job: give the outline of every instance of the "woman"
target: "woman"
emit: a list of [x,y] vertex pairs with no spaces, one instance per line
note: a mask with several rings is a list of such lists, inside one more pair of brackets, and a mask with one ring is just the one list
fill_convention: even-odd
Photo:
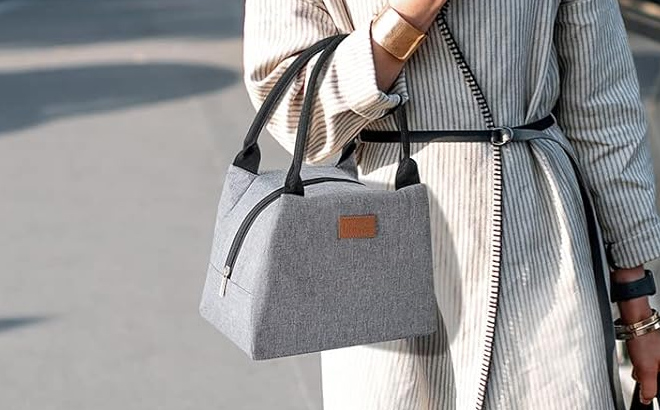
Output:
[[[627,282],[643,276],[643,264],[660,256],[660,216],[656,214],[654,176],[645,134],[647,124],[626,34],[616,0],[503,0],[499,1],[441,0],[246,0],[244,48],[245,83],[252,103],[258,108],[278,78],[298,53],[320,39],[339,33],[350,33],[333,53],[318,87],[305,161],[316,164],[336,154],[363,130],[397,130],[392,110],[403,104],[411,130],[481,129],[530,123],[555,112],[556,123],[542,132],[567,141],[580,162],[594,202],[614,282]],[[556,143],[543,139],[496,146],[486,143],[412,143],[412,155],[430,192],[435,289],[441,318],[440,331],[431,335],[325,351],[321,353],[324,410],[526,409],[530,408],[622,410],[621,392],[612,355],[611,314],[593,275],[606,275],[590,252],[588,228],[577,179],[566,152]],[[372,37],[371,20],[387,5],[428,37],[402,62]],[[361,143],[356,154],[361,180],[378,188],[392,189],[400,148],[397,144]],[[298,115],[312,59],[285,95],[267,127],[275,139],[292,154]],[[626,342],[645,401],[654,397],[660,356],[660,333],[655,331]],[[647,295],[617,304],[623,321],[633,323],[651,315]],[[484,107],[449,41],[452,34],[492,113],[484,120]]]

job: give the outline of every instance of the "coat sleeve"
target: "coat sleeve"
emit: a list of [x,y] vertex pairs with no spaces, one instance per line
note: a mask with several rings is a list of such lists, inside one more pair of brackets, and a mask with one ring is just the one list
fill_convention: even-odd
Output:
[[610,265],[625,268],[636,266],[660,257],[660,216],[656,213],[654,171],[647,134],[648,126],[644,105],[641,97],[633,57],[617,0],[563,0],[560,4],[555,24],[554,41],[560,70],[561,90],[558,106],[558,122],[577,153],[595,203]]
[[[321,71],[313,106],[304,159],[308,163],[317,163],[339,152],[344,144],[354,138],[365,125],[390,113],[394,108],[408,100],[404,69],[387,92],[383,92],[377,85],[368,19],[360,23],[338,46]],[[244,82],[250,99],[254,107],[258,109],[276,82],[301,51],[322,39],[340,33],[322,0],[245,0],[245,11],[243,50]],[[299,73],[285,93],[266,126],[269,132],[285,150],[292,154],[295,146],[296,130],[308,76],[319,55],[317,53]]]

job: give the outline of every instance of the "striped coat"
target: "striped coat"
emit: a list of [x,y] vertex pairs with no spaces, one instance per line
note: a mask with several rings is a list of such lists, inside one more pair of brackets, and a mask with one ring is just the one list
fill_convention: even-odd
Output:
[[[535,140],[496,147],[487,143],[412,143],[412,153],[430,193],[435,290],[441,315],[441,330],[433,335],[330,350],[321,353],[324,410],[578,409],[623,410],[619,392],[610,391],[605,344],[585,223],[584,207],[567,155],[555,142]],[[543,132],[569,142],[580,162],[594,202],[608,255],[618,266],[631,267],[660,257],[660,216],[655,212],[654,177],[646,133],[647,123],[626,33],[616,0],[450,0],[445,18],[491,109],[495,125],[516,126],[542,118],[554,109],[559,122]],[[405,65],[391,89],[384,91],[377,88],[368,23],[387,0],[246,0],[245,5],[244,50],[244,81],[253,105],[257,108],[296,54],[322,38],[339,33],[349,33],[324,69],[316,98],[305,160],[313,164],[331,158],[362,129],[396,130],[394,117],[386,114],[399,104],[405,104],[410,129],[484,129],[484,118],[436,24],[429,29],[427,39]],[[360,178],[376,188],[393,189],[399,147],[395,144],[361,144],[357,150]],[[267,127],[273,137],[292,154],[296,125],[309,69],[305,68],[287,92]]]

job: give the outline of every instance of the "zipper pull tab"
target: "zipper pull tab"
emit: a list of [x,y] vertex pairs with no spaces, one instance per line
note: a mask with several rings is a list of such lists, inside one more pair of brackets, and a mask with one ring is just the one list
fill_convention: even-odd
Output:
[[219,291],[219,295],[220,297],[224,297],[226,291],[227,283],[230,273],[231,269],[230,266],[225,266],[222,273],[222,279]]

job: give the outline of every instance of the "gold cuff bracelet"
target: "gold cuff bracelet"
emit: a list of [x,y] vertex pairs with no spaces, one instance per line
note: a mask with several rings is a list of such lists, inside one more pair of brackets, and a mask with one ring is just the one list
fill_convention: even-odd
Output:
[[393,8],[388,4],[371,20],[371,35],[375,42],[381,46],[400,61],[406,61],[420,45],[427,36],[427,34],[419,30],[407,21]]

